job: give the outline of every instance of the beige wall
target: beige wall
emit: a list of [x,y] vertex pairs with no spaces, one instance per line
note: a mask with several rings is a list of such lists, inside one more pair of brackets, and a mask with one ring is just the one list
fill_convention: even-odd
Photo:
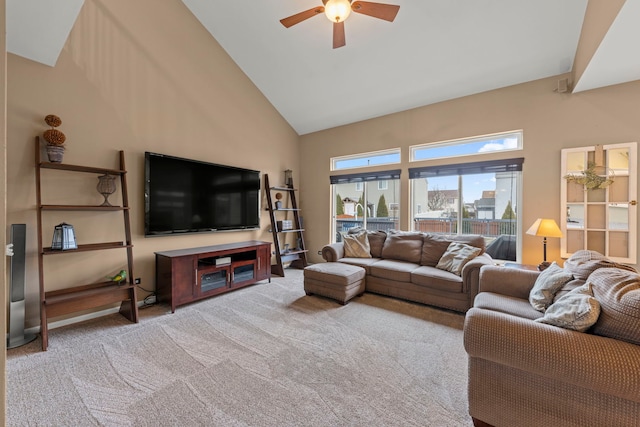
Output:
[[[523,186],[522,225],[525,231],[539,216],[560,219],[560,148],[637,141],[640,137],[640,123],[637,119],[637,103],[640,98],[640,81],[574,94],[553,92],[558,79],[568,77],[563,75],[466,97],[311,134],[301,136],[302,187],[301,202],[305,213],[306,243],[313,261],[322,260],[316,253],[330,238],[330,206],[329,166],[331,157],[396,147],[402,148],[401,203],[403,214],[401,229],[408,229],[408,166],[409,146],[419,144],[521,129],[524,135],[524,148],[523,152],[497,153],[490,158],[526,157],[523,167]],[[523,263],[538,264],[543,256],[541,239],[524,234],[523,239]],[[549,239],[549,259],[560,261],[560,239]]]
[[[5,8],[6,4],[5,0],[0,0],[0,91],[2,94],[2,101],[0,105],[0,222],[5,232],[0,233],[0,249],[4,258],[4,250],[6,243],[6,187],[7,146],[6,131],[6,62],[7,58],[6,47],[6,13]],[[6,340],[2,340],[0,360],[0,393],[0,425],[5,425],[6,401],[6,377],[4,373],[6,372]],[[7,276],[6,261],[0,264],[0,278],[2,278],[4,292],[0,294],[0,304],[1,309],[0,320],[0,330],[6,331],[7,299],[8,283]]]
[[[198,235],[144,238],[143,171],[145,150],[258,170],[280,179],[285,169],[300,170],[298,136],[181,2],[87,0],[55,67],[50,67],[13,55],[8,56],[8,223],[27,223],[27,327],[39,325],[34,161],[35,137],[47,128],[43,119],[48,113],[60,116],[63,122],[59,129],[67,135],[65,163],[110,167],[117,166],[117,150],[125,150],[132,221],[135,277],[142,277],[142,287],[154,289],[154,251],[193,247],[253,239],[271,241],[268,215],[263,214],[261,231],[231,232]],[[62,255],[45,258],[47,290],[97,281],[122,269],[126,261],[124,251],[111,251]],[[43,236],[45,246],[49,244],[55,224],[64,221],[73,224],[80,243],[123,240],[121,214],[103,213],[47,212]],[[44,203],[101,203],[94,176],[82,177],[61,172],[43,171],[47,174]]]

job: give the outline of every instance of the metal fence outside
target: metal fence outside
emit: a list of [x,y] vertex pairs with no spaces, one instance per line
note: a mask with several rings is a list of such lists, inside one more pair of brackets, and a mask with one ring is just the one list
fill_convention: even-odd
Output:
[[[461,234],[475,234],[487,237],[496,237],[502,235],[516,235],[517,224],[517,220],[487,219],[478,219],[466,218],[462,220],[462,230]],[[458,234],[458,222],[456,218],[414,218],[414,231],[448,234]],[[399,220],[396,218],[368,218],[367,221],[366,229],[372,231],[380,230],[387,232],[393,229],[399,229]],[[356,227],[363,227],[363,219],[337,219],[336,222],[337,233],[341,242],[341,235],[345,233],[350,229]]]

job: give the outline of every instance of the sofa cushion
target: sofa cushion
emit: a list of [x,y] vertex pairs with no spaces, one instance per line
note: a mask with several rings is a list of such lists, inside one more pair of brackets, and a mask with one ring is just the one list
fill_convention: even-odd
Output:
[[596,270],[600,268],[620,268],[631,271],[636,271],[631,267],[627,266],[610,261],[603,255],[598,252],[589,250],[578,250],[570,258],[565,261],[564,266],[565,269],[572,273],[575,278],[585,280]]
[[371,265],[369,269],[371,275],[377,277],[396,281],[397,282],[411,282],[411,272],[420,267],[417,264],[403,261],[400,261],[383,259]]
[[353,234],[349,233],[343,236],[344,248],[344,253],[345,257],[354,258],[371,258],[370,248],[369,241],[367,236],[367,232],[365,230]]
[[539,311],[535,310],[527,300],[507,295],[491,292],[481,292],[474,298],[474,307],[484,309],[490,310],[532,320],[539,318],[543,315]]
[[367,275],[371,274],[370,273],[370,266],[379,261],[379,258],[342,258],[337,261],[345,264],[353,265],[361,267],[365,269]]
[[421,266],[411,272],[411,283],[433,289],[437,289],[449,292],[461,293],[463,288],[463,282],[461,277],[450,272],[428,266]]
[[438,263],[449,246],[453,242],[459,242],[480,248],[481,250],[479,255],[483,253],[485,248],[485,242],[483,236],[473,235],[447,235],[428,233],[423,234],[423,243],[420,264],[422,265],[435,267]]
[[444,253],[436,266],[436,268],[448,271],[457,275],[460,275],[464,266],[471,260],[479,255],[482,249],[464,243],[456,242],[452,242]]
[[592,329],[595,334],[618,339],[640,345],[640,276],[636,273],[626,270],[614,268],[599,269],[592,273],[588,280],[592,287],[594,295],[600,304],[601,310],[600,317]]
[[593,295],[590,282],[584,285],[576,288],[560,298],[548,307],[543,317],[535,320],[537,322],[548,324],[564,328],[583,332],[590,328],[598,319],[600,312],[600,305]]
[[423,237],[422,233],[416,232],[408,232],[392,230],[388,234],[385,240],[382,250],[382,258],[388,259],[405,261],[413,263],[419,263],[421,258],[423,241]]
[[366,230],[360,227],[358,227],[349,230],[348,234],[355,234],[361,231],[366,231],[370,249],[371,256],[375,258],[382,258],[382,249],[387,236],[387,233],[384,231],[374,231]]
[[573,278],[571,273],[558,266],[554,261],[550,266],[540,273],[535,282],[533,287],[530,292],[529,301],[534,309],[544,312],[552,303],[555,295],[563,286]]

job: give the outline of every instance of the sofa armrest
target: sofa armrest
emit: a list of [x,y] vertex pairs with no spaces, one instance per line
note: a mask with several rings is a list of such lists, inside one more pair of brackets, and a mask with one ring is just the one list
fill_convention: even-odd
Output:
[[498,312],[476,308],[471,308],[466,315],[464,329],[464,346],[469,356],[508,366],[558,381],[640,403],[640,346],[610,338],[578,332],[540,323]]
[[336,243],[325,245],[322,249],[322,257],[328,262],[335,262],[344,257],[344,244],[341,242]]
[[479,276],[479,292],[491,292],[499,294],[528,300],[530,292],[540,272],[539,271],[523,270],[517,268],[503,267],[492,265],[482,267]]
[[481,269],[485,266],[493,264],[493,260],[489,254],[483,253],[465,264],[461,272],[461,276],[463,280],[463,292],[469,293],[471,303],[473,300],[479,291],[479,277]]

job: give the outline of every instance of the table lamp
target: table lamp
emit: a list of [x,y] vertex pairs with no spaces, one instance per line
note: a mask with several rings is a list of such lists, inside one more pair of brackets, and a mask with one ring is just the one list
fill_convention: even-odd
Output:
[[555,237],[559,238],[562,237],[562,233],[554,219],[548,219],[538,218],[531,227],[527,230],[526,234],[538,236],[543,236],[543,262],[538,265],[538,270],[545,270],[550,264],[547,260],[547,237]]

